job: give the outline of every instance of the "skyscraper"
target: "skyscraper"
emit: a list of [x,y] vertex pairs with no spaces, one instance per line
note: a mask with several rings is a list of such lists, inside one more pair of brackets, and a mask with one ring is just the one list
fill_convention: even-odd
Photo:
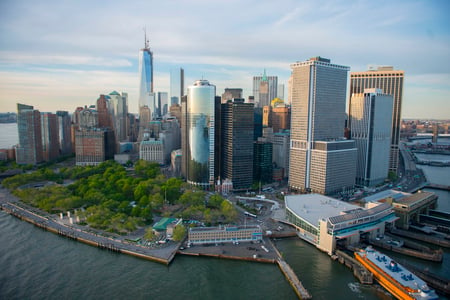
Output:
[[165,116],[168,112],[169,106],[168,97],[168,93],[166,92],[158,92],[158,102],[157,100],[158,106],[158,113],[159,117],[161,117]]
[[351,109],[349,119],[351,138],[355,141],[358,151],[356,178],[356,183],[361,185],[370,186],[376,185],[384,182],[388,175],[391,134],[392,106],[393,100],[393,96],[383,94],[381,89],[365,89],[363,94],[351,94]]
[[47,112],[43,112],[41,115],[41,130],[42,130],[41,134],[42,138],[43,154],[43,159],[46,161],[51,161],[56,159],[59,155],[59,137],[58,122],[56,114],[51,113]]
[[217,175],[216,164],[217,164],[216,151],[217,146],[216,143],[216,96],[215,98],[216,87],[212,85],[206,80],[197,80],[193,85],[188,87],[186,102],[182,104],[182,147],[183,151],[182,158],[184,166],[182,169],[188,183],[194,185],[207,189],[214,185],[215,176]]
[[253,166],[251,162],[253,161],[253,135],[254,125],[253,116],[254,114],[253,109],[254,105],[251,103],[244,103],[244,99],[234,99],[234,101],[229,100],[227,103],[221,103],[221,136],[220,140],[221,144],[221,180],[228,179],[232,181],[234,191],[250,188],[252,184],[253,170]]
[[18,112],[17,117],[17,123],[19,140],[19,144],[16,150],[16,162],[19,164],[36,164],[43,161],[42,143],[41,120],[40,112],[32,106],[17,103],[17,108]]
[[140,50],[139,55],[139,76],[140,80],[139,97],[139,107],[145,106],[150,107],[150,94],[153,93],[153,54],[149,47],[149,43],[145,33],[145,44],[144,48]]
[[253,76],[253,93],[255,106],[261,107],[265,106],[270,105],[272,99],[276,98],[277,96],[278,80],[278,76],[267,76],[265,70],[263,76]]
[[240,88],[225,88],[225,90],[223,94],[222,95],[221,103],[225,103],[229,100],[235,99],[242,98],[242,89]]
[[254,147],[253,149],[254,153],[253,166],[253,180],[263,183],[268,183],[272,182],[273,163],[272,158],[273,160],[273,144],[265,138],[260,138],[254,143]]
[[116,142],[124,141],[128,140],[127,125],[128,127],[128,94],[123,92],[120,95],[117,91],[113,91],[108,95],[110,98],[110,105],[112,109],[112,121],[114,129],[116,136]]
[[[393,110],[391,126],[392,125],[389,170],[397,173],[399,154],[399,146],[401,123],[401,111],[403,92],[404,71],[395,70],[390,65],[385,67],[379,67],[375,70],[371,70],[364,72],[351,72],[350,77],[351,80],[350,85],[350,94],[363,93],[365,88],[375,88],[382,89],[384,94],[393,95]],[[352,104],[350,100],[350,111]]]
[[332,64],[329,59],[315,57],[305,61],[291,64],[292,74],[291,141],[290,155],[289,184],[291,189],[303,191],[311,191],[325,194],[329,194],[339,191],[343,188],[349,188],[354,186],[356,168],[355,164],[356,152],[354,141],[343,139],[344,129],[347,77],[349,67]]
[[60,154],[65,155],[72,153],[72,147],[71,126],[71,122],[69,114],[67,111],[57,111],[56,113],[58,122],[59,138],[59,148]]
[[184,90],[184,70],[181,68],[175,68],[177,69],[172,69],[170,72],[170,105],[179,104],[180,104],[181,98],[181,97],[185,95]]

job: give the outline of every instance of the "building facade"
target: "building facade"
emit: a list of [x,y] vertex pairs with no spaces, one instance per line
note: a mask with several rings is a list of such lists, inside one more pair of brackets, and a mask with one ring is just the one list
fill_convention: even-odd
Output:
[[345,109],[348,67],[332,64],[329,59],[315,57],[305,61],[291,64],[292,74],[291,136],[289,186],[292,190],[305,191],[311,191],[328,194],[337,192],[343,188],[350,188],[354,187],[356,168],[356,149],[353,141],[344,140]]
[[233,185],[233,189],[238,190],[247,189],[251,187],[253,174],[253,144],[253,109],[254,105],[251,103],[244,103],[244,99],[236,99],[235,97],[234,101],[229,100],[227,103],[223,103],[221,109],[221,136],[220,140],[221,144],[221,180],[228,179],[232,181]]
[[289,173],[289,161],[290,139],[290,130],[284,130],[284,131],[273,134],[272,144],[273,142],[273,155],[272,160],[274,165],[278,168],[282,168],[282,174],[283,178],[287,178]]
[[267,76],[265,70],[263,76],[253,76],[253,93],[255,106],[260,107],[270,105],[272,99],[276,98],[277,96],[278,80],[278,76]]
[[157,96],[158,100],[157,99],[158,107],[158,115],[160,118],[164,116],[168,113],[169,109],[168,93],[166,92],[158,92]]
[[151,139],[149,140],[141,141],[139,151],[139,157],[140,159],[161,164],[161,165],[164,164],[164,146],[163,141],[159,140]]
[[355,141],[358,152],[356,178],[356,183],[360,185],[369,186],[373,186],[382,183],[388,177],[390,152],[392,109],[393,97],[390,95],[383,94],[381,89],[365,89],[363,94],[351,94],[351,109],[349,118],[349,122],[351,138]]
[[262,241],[262,228],[258,225],[250,225],[246,226],[203,227],[198,227],[190,228],[188,234],[188,244],[201,244],[233,242],[258,241]]
[[392,226],[398,218],[395,215],[391,205],[386,203],[376,204],[368,204],[365,208],[325,196],[317,194],[306,194],[304,195],[293,195],[285,196],[286,212],[286,221],[296,228],[298,236],[304,240],[314,245],[319,249],[331,255],[335,252],[338,243],[345,246],[358,244],[362,237],[375,239],[379,235],[383,235],[385,231],[386,227]]
[[57,111],[56,113],[58,125],[59,135],[59,151],[61,155],[66,155],[72,153],[72,148],[71,125],[71,120],[68,112],[66,111]]
[[[403,93],[404,71],[395,70],[390,66],[388,67],[379,67],[375,70],[371,70],[364,72],[351,72],[350,77],[350,94],[363,93],[365,88],[375,88],[382,89],[384,93],[393,96],[392,120],[391,123],[392,128],[391,131],[391,142],[389,168],[390,171],[397,172],[399,155],[399,147],[401,123],[401,113]],[[349,111],[351,110],[352,102],[349,102],[350,107]]]
[[223,94],[222,95],[221,103],[225,103],[229,100],[235,99],[239,99],[243,98],[243,90],[240,88],[225,88],[225,90]]
[[51,161],[57,159],[59,156],[59,151],[60,147],[59,142],[59,132],[57,115],[52,113],[47,112],[43,112],[41,115],[41,131],[42,129],[41,137],[42,135],[43,159],[46,161]]
[[17,103],[17,123],[19,140],[19,144],[16,149],[16,162],[19,164],[36,164],[43,161],[42,141],[41,122],[41,116],[39,111],[32,106]]
[[263,183],[268,183],[272,182],[272,176],[273,166],[272,162],[273,150],[273,143],[269,142],[264,138],[259,138],[258,141],[254,142],[253,178],[256,181]]
[[217,115],[216,108],[215,86],[210,84],[207,80],[197,80],[193,85],[188,87],[187,92],[187,96],[184,103],[182,98],[182,131],[183,169],[184,175],[188,183],[194,185],[207,189],[214,185],[217,170],[216,165],[218,162],[218,157],[216,157],[216,129],[216,119]]
[[106,160],[114,157],[114,141],[115,139],[113,131],[108,129],[90,128],[83,128],[75,132],[75,143],[76,165],[82,166],[91,165],[97,165]]
[[169,106],[176,104],[180,104],[181,100],[181,97],[185,95],[184,88],[184,70],[181,68],[175,68],[177,69],[172,69],[170,72],[170,104]]

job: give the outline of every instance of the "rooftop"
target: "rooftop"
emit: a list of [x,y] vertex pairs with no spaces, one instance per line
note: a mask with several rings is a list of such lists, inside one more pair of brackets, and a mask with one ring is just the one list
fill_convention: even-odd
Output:
[[400,199],[410,196],[412,194],[408,193],[394,190],[386,190],[364,198],[365,202],[377,202],[383,199],[389,198],[393,198],[397,203]]
[[351,210],[360,209],[359,206],[338,200],[333,198],[318,194],[304,194],[300,195],[289,195],[285,197],[286,208],[288,208],[298,216],[305,220],[313,226],[318,227],[319,225],[319,220],[333,217],[341,215],[343,212]]
[[417,193],[416,193],[400,199],[395,201],[396,203],[407,204],[411,204],[422,201],[423,200],[435,194],[432,192],[428,192],[422,191]]

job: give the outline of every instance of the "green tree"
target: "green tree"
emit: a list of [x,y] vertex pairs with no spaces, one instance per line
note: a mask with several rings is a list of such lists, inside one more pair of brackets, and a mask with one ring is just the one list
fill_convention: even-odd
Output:
[[174,228],[173,235],[173,240],[177,242],[181,241],[185,236],[186,234],[186,229],[183,225],[179,224]]
[[147,228],[145,232],[144,237],[147,240],[153,240],[155,237],[154,230],[153,232],[153,227],[148,227],[150,228]]
[[226,222],[231,223],[235,221],[237,217],[237,212],[236,210],[231,203],[227,201],[223,201],[221,205],[221,211],[226,220]]
[[214,208],[220,208],[222,203],[224,200],[224,198],[219,195],[215,195],[217,194],[210,196],[209,200],[208,201],[208,206]]

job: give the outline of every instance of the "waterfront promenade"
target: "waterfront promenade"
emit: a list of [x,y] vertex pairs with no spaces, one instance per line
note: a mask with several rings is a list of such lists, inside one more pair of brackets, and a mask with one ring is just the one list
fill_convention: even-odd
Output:
[[92,232],[88,232],[75,227],[62,224],[58,222],[56,217],[33,208],[27,206],[21,202],[6,189],[0,186],[0,205],[2,209],[14,216],[31,223],[39,227],[62,236],[104,249],[112,251],[131,255],[145,259],[165,264],[170,264],[175,255],[180,243],[172,243],[162,248],[154,249],[105,236]]
[[211,257],[238,260],[250,261],[277,264],[284,275],[293,288],[295,292],[300,299],[310,299],[311,295],[303,286],[297,276],[288,264],[282,259],[281,255],[269,239],[265,238],[261,244],[241,243],[240,245],[222,244],[218,247],[204,246],[197,246],[190,248],[179,250],[181,243],[171,243],[158,249],[153,249],[123,240],[101,235],[101,234],[93,232],[88,232],[80,227],[68,225],[58,220],[56,216],[48,214],[35,208],[29,206],[21,202],[5,188],[0,185],[0,208],[12,215],[43,229],[80,242],[103,249],[119,253],[122,253],[168,265],[174,258],[177,253],[186,255]]

